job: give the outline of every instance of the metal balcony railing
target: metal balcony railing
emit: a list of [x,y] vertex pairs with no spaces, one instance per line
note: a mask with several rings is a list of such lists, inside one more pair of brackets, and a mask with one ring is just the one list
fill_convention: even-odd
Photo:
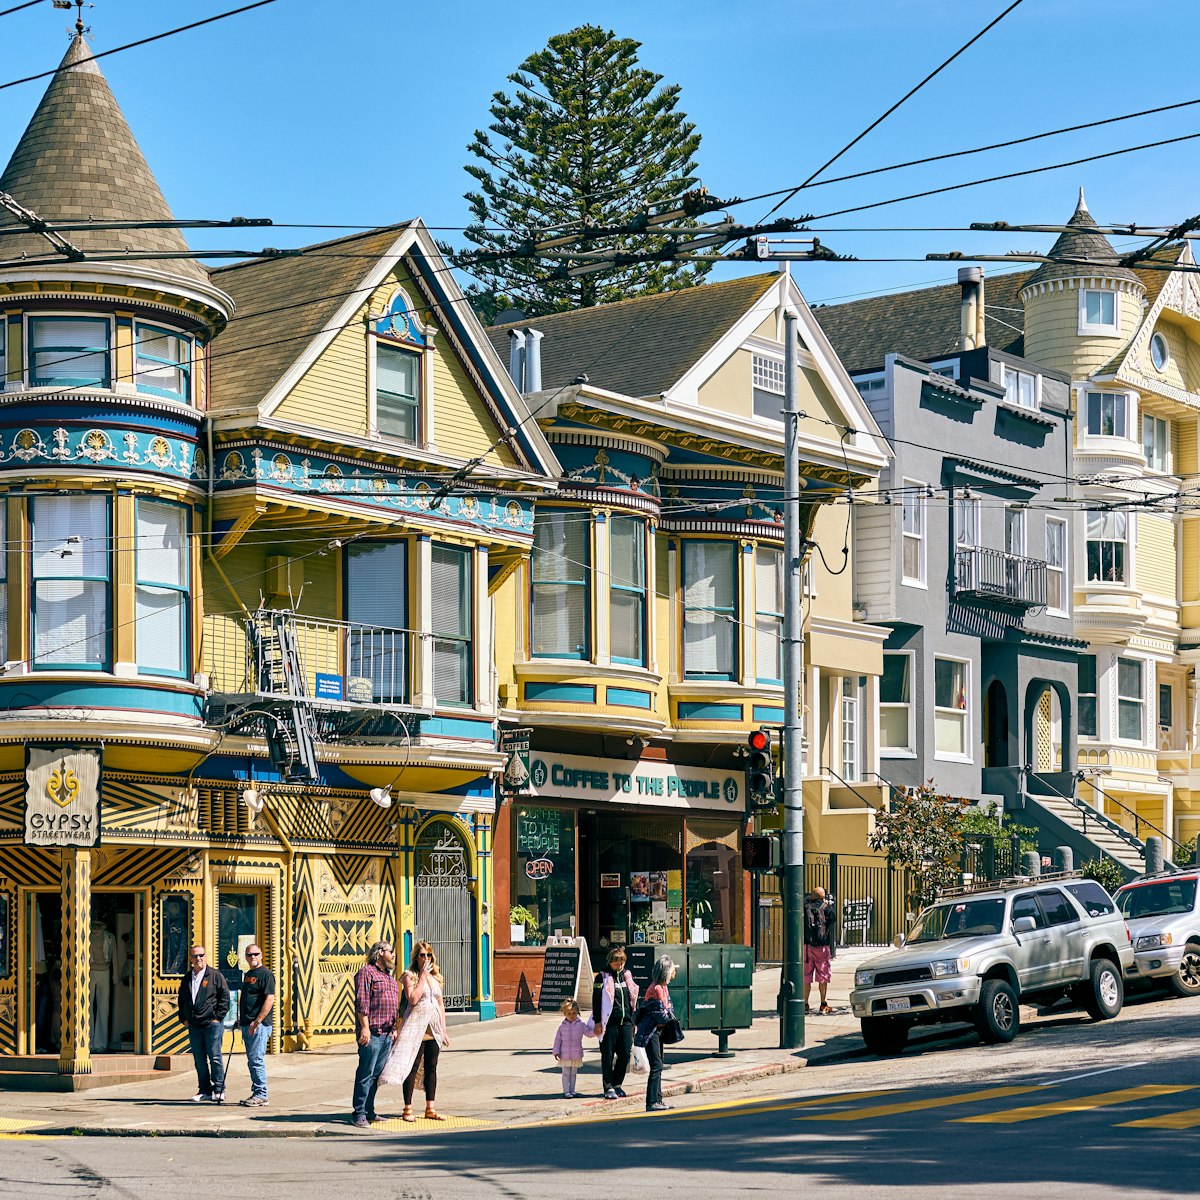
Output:
[[[410,705],[414,631],[303,617],[289,611],[261,609],[249,614],[206,614],[204,621],[203,666],[215,694],[250,696],[283,701],[306,701],[319,706],[401,707]],[[287,669],[285,649],[289,643],[294,645],[299,670]]]
[[1032,559],[985,547],[962,547],[955,551],[955,591],[958,596],[977,598],[1003,604],[1031,608],[1046,606],[1046,561]]

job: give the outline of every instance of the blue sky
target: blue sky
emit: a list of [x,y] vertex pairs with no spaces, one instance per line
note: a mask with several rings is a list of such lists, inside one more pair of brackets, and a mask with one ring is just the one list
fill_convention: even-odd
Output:
[[[1004,8],[1007,0],[737,0],[483,3],[471,0],[419,6],[282,0],[263,9],[100,60],[103,69],[177,217],[266,216],[282,222],[376,225],[420,215],[433,227],[465,223],[466,145],[508,73],[551,35],[587,21],[642,41],[641,63],[682,86],[682,107],[704,135],[699,159],[701,179],[718,196],[749,195],[797,183]],[[1192,59],[1195,0],[1028,0],[827,173],[841,174],[1200,97]],[[927,251],[1044,249],[1051,237],[865,231],[864,227],[963,226],[972,221],[1061,222],[1070,214],[1080,185],[1101,222],[1171,222],[1200,211],[1200,140],[822,221],[824,243],[864,258],[922,258]],[[1198,106],[1009,149],[800,192],[783,212],[820,214],[912,192],[1200,131]],[[801,265],[795,275],[813,303],[954,278],[953,264],[865,263]],[[52,9],[47,4],[0,19],[0,83],[55,66],[64,51],[73,15]],[[236,0],[165,5],[147,0],[101,0],[87,13],[97,52],[235,6]],[[7,159],[46,85],[41,81],[0,90],[0,159]],[[303,245],[336,232],[289,230],[188,235],[195,246]],[[767,201],[732,210],[747,222],[763,215]]]

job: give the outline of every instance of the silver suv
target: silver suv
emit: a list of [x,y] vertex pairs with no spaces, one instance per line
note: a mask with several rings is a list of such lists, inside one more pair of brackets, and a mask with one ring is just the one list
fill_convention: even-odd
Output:
[[1178,995],[1186,997],[1200,995],[1200,872],[1186,870],[1149,876],[1135,880],[1119,889],[1114,897],[1129,926],[1134,943],[1135,965],[1126,975],[1142,980],[1164,981]]
[[1115,1018],[1123,1004],[1123,977],[1135,958],[1129,930],[1106,890],[1093,881],[1073,876],[1009,881],[941,900],[923,912],[907,938],[897,939],[898,948],[864,964],[857,970],[851,1000],[853,1014],[861,1019],[862,1037],[869,1050],[882,1054],[898,1053],[913,1025],[941,1022],[972,1022],[985,1042],[1010,1042],[1019,1031],[1019,1003],[1045,1005],[1067,994],[1096,1020]]

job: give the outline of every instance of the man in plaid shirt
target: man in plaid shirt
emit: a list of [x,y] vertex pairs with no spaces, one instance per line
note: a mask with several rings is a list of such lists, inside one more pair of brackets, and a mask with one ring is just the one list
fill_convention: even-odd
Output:
[[366,962],[355,976],[355,999],[358,1052],[358,1062],[353,1091],[353,1122],[356,1128],[367,1128],[376,1120],[375,1101],[379,1077],[389,1057],[393,1043],[393,1033],[399,1017],[399,995],[398,982],[392,973],[395,962],[395,953],[390,943],[382,941],[371,946]]

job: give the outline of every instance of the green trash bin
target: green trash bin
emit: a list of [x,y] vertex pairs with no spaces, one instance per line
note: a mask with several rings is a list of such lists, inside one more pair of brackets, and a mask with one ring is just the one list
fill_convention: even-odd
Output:
[[673,1008],[676,1016],[680,1023],[683,1030],[691,1028],[689,1021],[689,1002],[690,992],[685,988],[677,988],[673,984],[669,990]]
[[719,989],[722,984],[722,947],[718,945],[692,945],[687,948],[687,986],[690,991],[696,989]]
[[721,992],[722,1016],[723,1027],[729,1029],[743,1029],[751,1027],[753,1018],[753,1005],[751,988],[726,988]]
[[651,981],[651,973],[654,962],[659,955],[663,951],[663,947],[647,944],[634,944],[626,947],[626,967],[630,972],[640,991],[644,991]]
[[754,953],[752,948],[747,946],[727,945],[722,947],[722,988],[751,988],[753,983],[754,961]]
[[710,1030],[722,1028],[722,992],[719,988],[697,989],[689,987],[688,994],[688,1028],[692,1030]]

